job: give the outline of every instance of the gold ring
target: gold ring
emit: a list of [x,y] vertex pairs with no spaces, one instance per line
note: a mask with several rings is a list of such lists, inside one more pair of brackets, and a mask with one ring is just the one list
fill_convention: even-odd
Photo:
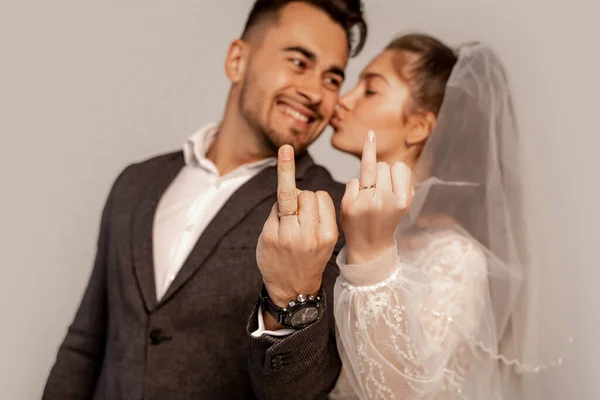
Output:
[[359,187],[359,190],[362,190],[374,188],[376,187],[376,184],[372,184],[374,185],[364,186]]
[[296,210],[297,211],[283,212],[278,212],[278,215],[280,218],[286,216],[298,215],[298,211]]

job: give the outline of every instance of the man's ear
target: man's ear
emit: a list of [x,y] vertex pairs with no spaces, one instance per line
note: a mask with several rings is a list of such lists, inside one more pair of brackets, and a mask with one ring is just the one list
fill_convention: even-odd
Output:
[[247,43],[240,39],[236,39],[230,44],[227,55],[225,65],[225,72],[230,81],[234,84],[240,82],[244,76],[247,63],[247,59],[249,51]]
[[412,147],[412,146],[424,143],[430,135],[436,123],[436,116],[431,112],[425,111],[416,113],[409,118],[408,131],[405,139],[407,147]]

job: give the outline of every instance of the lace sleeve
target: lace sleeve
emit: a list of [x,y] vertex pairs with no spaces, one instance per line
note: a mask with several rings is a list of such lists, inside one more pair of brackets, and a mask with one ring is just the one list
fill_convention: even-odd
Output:
[[418,266],[404,262],[398,257],[396,247],[365,265],[345,265],[345,251],[341,251],[338,261],[342,273],[335,285],[335,314],[338,338],[338,346],[344,367],[340,382],[348,382],[359,399],[423,399],[436,398],[443,394],[454,394],[445,398],[461,397],[461,382],[469,367],[469,358],[466,354],[468,338],[477,328],[484,305],[486,285],[486,258],[472,242],[458,235],[450,235],[436,240],[419,257]]

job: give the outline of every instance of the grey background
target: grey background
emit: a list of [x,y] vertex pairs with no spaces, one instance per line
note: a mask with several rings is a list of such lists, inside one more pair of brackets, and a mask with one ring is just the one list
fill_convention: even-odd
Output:
[[[0,237],[2,260],[0,279],[0,399],[23,400],[39,398],[57,348],[74,313],[90,272],[101,209],[113,178],[128,163],[179,147],[183,140],[202,124],[220,118],[228,86],[222,67],[228,43],[240,33],[251,0],[240,0],[156,2],[128,1],[87,2],[59,0],[43,2],[0,0],[0,88],[1,176]],[[475,39],[489,42],[506,62],[519,115],[526,165],[523,171],[528,180],[528,215],[537,222],[531,233],[539,263],[562,267],[570,295],[561,301],[574,311],[573,328],[577,339],[571,359],[559,377],[547,380],[547,399],[600,399],[600,380],[596,371],[600,354],[600,314],[594,305],[600,303],[598,245],[599,212],[598,163],[597,94],[600,88],[598,46],[598,5],[593,1],[574,0],[552,4],[544,0],[384,0],[366,0],[371,33],[365,52],[350,64],[346,89],[354,82],[359,70],[393,35],[414,29],[434,34],[452,44]],[[317,160],[327,166],[338,180],[347,181],[359,171],[357,161],[329,148],[329,131],[310,149]]]

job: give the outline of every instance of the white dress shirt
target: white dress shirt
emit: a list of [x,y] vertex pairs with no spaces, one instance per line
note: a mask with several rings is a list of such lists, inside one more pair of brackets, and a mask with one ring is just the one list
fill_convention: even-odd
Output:
[[206,158],[206,154],[218,130],[218,124],[212,123],[202,128],[187,139],[183,146],[185,165],[161,198],[154,218],[153,243],[154,269],[157,299],[161,299],[164,295],[206,227],[234,192],[265,168],[276,165],[277,159],[272,157],[253,163],[243,165],[221,177],[215,165]]

